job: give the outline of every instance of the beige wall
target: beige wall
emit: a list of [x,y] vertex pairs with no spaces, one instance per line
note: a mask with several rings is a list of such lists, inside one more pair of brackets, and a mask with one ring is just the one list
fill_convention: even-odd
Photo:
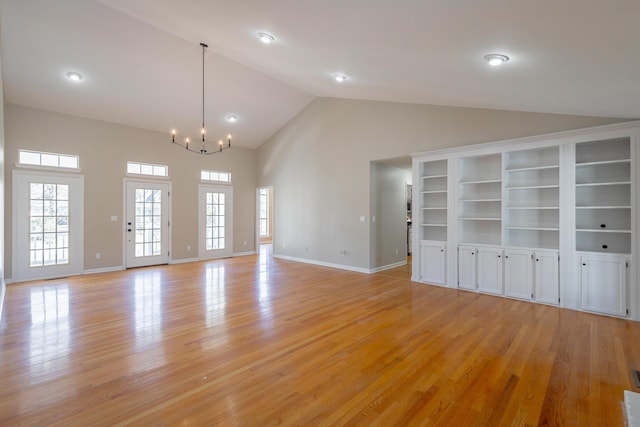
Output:
[[[375,267],[375,254],[370,253],[370,162],[430,150],[581,128],[623,121],[614,119],[480,109],[322,98],[318,98],[258,149],[258,186],[274,186],[274,253],[287,256],[366,269]],[[359,221],[359,216],[365,216],[365,223]],[[342,248],[347,252],[340,256]]]
[[[5,181],[5,224],[7,233],[4,240],[6,277],[11,277],[11,179],[19,148],[79,155],[85,190],[85,220],[84,257],[86,270],[118,267],[123,265],[123,183],[127,160],[168,165],[172,187],[172,237],[171,260],[196,258],[198,245],[197,224],[197,191],[201,169],[232,172],[234,195],[234,253],[253,251],[255,247],[255,223],[256,151],[237,147],[217,155],[201,156],[187,152],[170,143],[167,134],[14,105],[8,103],[5,107],[6,160]],[[111,222],[111,216],[118,216],[118,222]],[[95,260],[98,252],[102,255],[100,260]]]
[[[0,50],[0,237],[1,241],[5,241],[4,217],[5,215],[4,190],[5,186],[4,174],[5,166],[5,154],[4,156],[5,148],[4,113],[4,85],[1,59],[2,55]],[[4,268],[5,252],[4,246],[0,244],[0,318],[2,318],[3,306],[4,298],[6,289],[5,278],[6,273]]]

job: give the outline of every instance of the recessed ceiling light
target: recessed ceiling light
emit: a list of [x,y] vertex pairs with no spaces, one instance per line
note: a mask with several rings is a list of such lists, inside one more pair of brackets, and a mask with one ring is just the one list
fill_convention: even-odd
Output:
[[230,115],[226,117],[227,121],[233,123],[237,121],[238,119],[236,115]]
[[343,74],[337,73],[335,73],[332,75],[334,79],[338,82],[344,82],[346,79],[347,81],[347,76]]
[[505,55],[499,54],[488,54],[484,56],[484,58],[491,66],[498,66],[509,61],[509,57]]
[[67,78],[72,81],[77,82],[81,81],[83,78],[82,74],[75,72],[71,71],[66,73]]
[[268,44],[274,41],[275,41],[275,37],[270,34],[263,32],[259,32],[258,35],[259,38],[263,43]]

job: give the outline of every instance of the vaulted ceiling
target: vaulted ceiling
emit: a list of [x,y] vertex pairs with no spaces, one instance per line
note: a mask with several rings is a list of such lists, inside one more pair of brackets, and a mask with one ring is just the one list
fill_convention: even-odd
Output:
[[[202,114],[202,61],[200,41],[210,45],[205,55],[205,121],[212,138],[232,133],[236,144],[255,149],[317,96],[629,118],[640,118],[640,2],[627,0],[542,0],[523,2],[500,0],[436,0],[414,1],[380,0],[265,1],[243,0],[0,0],[2,59],[6,102],[98,119],[169,133],[173,127],[182,135],[198,136]],[[493,52],[509,56],[509,62],[493,68],[482,57]],[[271,44],[262,44],[256,33],[267,32],[276,38]],[[68,71],[79,71],[84,77],[80,83],[65,78]],[[331,76],[339,72],[348,78],[339,84]],[[231,114],[238,116],[236,124],[225,120]]]

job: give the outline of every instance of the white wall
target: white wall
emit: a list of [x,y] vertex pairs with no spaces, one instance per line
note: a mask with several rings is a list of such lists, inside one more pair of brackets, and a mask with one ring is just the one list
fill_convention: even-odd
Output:
[[[12,172],[17,162],[18,149],[23,149],[79,155],[85,186],[85,218],[84,247],[85,270],[113,268],[123,266],[123,182],[127,160],[168,165],[173,188],[172,197],[172,235],[171,260],[197,258],[198,238],[197,191],[201,169],[232,172],[234,193],[234,253],[253,251],[255,247],[255,225],[256,151],[236,146],[220,154],[209,156],[201,156],[188,152],[169,142],[169,135],[151,131],[15,105],[8,103],[5,107],[5,150],[7,167],[4,174],[6,184],[4,201],[6,235],[4,241],[6,277],[11,277],[11,199]],[[111,216],[118,216],[118,222],[111,222]],[[101,259],[97,260],[95,255],[101,252]]]
[[[613,119],[480,109],[324,98],[318,98],[313,102],[258,149],[258,186],[274,186],[275,201],[274,254],[368,270],[377,264],[370,250],[371,238],[370,216],[371,206],[370,162],[424,151],[587,127],[623,121]],[[365,216],[366,222],[359,222],[359,216]],[[340,256],[342,248],[347,252]]]

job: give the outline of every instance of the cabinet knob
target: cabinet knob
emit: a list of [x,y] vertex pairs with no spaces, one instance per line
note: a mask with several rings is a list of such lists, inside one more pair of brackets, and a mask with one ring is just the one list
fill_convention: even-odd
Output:
[[603,250],[604,249],[607,249],[608,247],[608,245],[604,244],[606,245],[602,245]]
[[508,255],[505,255],[506,260],[508,257]]
[[586,263],[582,263],[583,266],[586,266]]
[[474,255],[473,251],[471,254],[472,255]]
[[443,248],[442,250],[441,248],[441,252],[444,252]]
[[540,260],[536,258],[537,263],[538,261]]
[[501,258],[501,255],[498,255],[498,258]]
[[602,228],[606,228],[606,224],[601,224],[600,227]]

